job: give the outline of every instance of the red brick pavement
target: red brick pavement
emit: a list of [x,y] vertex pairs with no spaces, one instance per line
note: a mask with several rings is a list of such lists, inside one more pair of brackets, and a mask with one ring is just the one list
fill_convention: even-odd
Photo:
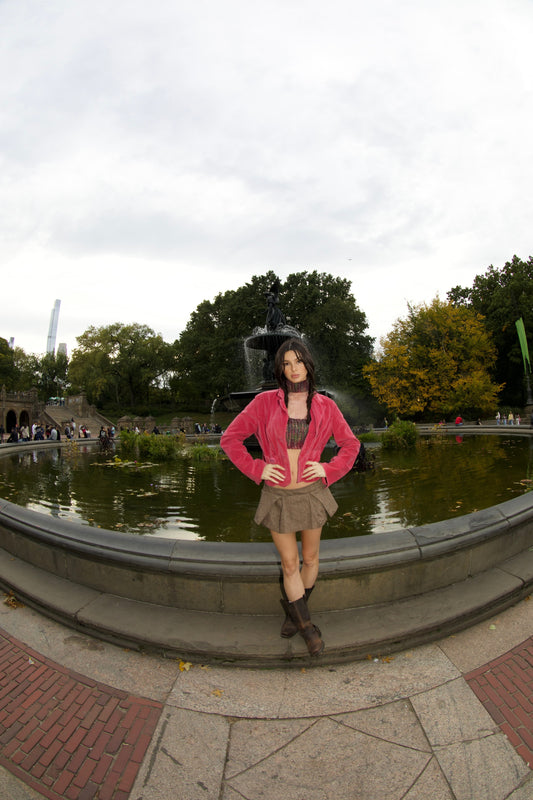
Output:
[[533,769],[533,636],[528,640],[484,666],[472,671],[464,676],[470,686],[491,716],[508,738],[516,750],[529,766]]
[[32,650],[0,629],[0,764],[49,800],[127,800],[162,711],[161,703],[128,694],[67,669]]

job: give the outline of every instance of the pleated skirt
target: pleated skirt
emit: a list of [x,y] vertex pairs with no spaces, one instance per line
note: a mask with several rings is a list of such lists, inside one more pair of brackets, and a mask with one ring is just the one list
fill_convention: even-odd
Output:
[[316,529],[322,527],[329,517],[333,516],[338,506],[329,489],[319,480],[301,488],[291,489],[283,489],[275,486],[263,485],[259,503],[254,518],[255,522],[266,527],[271,531],[279,533],[291,533],[309,529]]

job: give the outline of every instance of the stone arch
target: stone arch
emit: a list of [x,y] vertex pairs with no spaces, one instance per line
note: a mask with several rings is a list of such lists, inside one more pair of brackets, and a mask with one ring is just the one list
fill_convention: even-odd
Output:
[[9,409],[6,414],[6,422],[5,429],[7,433],[11,432],[12,428],[17,426],[17,414],[13,409]]
[[29,412],[25,409],[20,412],[19,418],[19,422],[20,426],[26,425],[26,426],[30,427],[30,419]]

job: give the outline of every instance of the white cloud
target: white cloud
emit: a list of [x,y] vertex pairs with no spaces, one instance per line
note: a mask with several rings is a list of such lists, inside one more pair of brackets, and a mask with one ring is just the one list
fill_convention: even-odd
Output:
[[419,0],[363,2],[359,0],[276,0],[264,5],[242,0],[183,2],[157,0],[149,6],[136,0],[113,2],[19,0],[0,4],[0,69],[7,78],[0,87],[0,202],[0,251],[10,302],[3,312],[0,334],[30,351],[44,351],[50,309],[56,296],[62,299],[58,338],[70,347],[89,325],[125,321],[145,322],[172,341],[199,303],[272,268],[283,277],[293,271],[316,269],[352,279],[355,298],[369,319],[371,335],[385,335],[410,302],[428,302],[457,284],[467,285],[492,263],[499,267],[516,253],[525,260],[530,254],[529,213],[532,113],[529,55],[533,9],[527,0],[452,0],[440,6]]

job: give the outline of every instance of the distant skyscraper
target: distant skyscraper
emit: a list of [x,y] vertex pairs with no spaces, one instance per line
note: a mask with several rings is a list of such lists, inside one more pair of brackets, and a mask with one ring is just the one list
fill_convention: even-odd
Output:
[[58,345],[57,350],[57,355],[62,354],[66,356],[67,354],[67,344],[65,343],[61,343],[61,341]]
[[9,342],[9,347],[12,349],[14,349],[14,337],[10,337]]
[[57,332],[58,320],[61,301],[60,299],[56,299],[51,314],[48,335],[46,352],[54,354],[55,352],[55,344]]

